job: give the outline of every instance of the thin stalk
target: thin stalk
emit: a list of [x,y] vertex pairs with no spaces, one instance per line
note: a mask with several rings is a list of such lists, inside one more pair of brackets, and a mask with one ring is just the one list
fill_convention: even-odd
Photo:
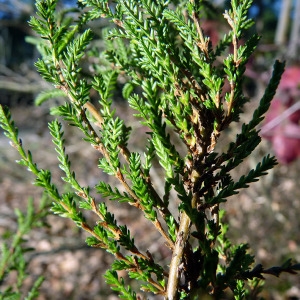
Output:
[[191,221],[188,215],[184,211],[181,216],[179,229],[178,231],[174,249],[171,261],[170,268],[168,283],[167,288],[167,295],[166,300],[175,300],[177,299],[179,275],[179,268],[182,261],[183,256],[185,248],[188,238]]

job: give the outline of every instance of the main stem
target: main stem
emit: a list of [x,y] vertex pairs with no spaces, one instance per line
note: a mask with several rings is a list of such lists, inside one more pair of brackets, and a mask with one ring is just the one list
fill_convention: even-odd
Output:
[[181,216],[180,224],[179,228],[171,261],[170,268],[168,283],[167,290],[167,300],[176,300],[178,293],[179,269],[182,259],[186,243],[188,238],[190,225],[190,218],[184,211]]

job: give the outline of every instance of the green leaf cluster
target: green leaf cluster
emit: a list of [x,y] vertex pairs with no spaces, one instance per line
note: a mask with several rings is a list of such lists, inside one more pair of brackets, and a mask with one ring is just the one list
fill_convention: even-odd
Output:
[[0,291],[0,299],[24,299],[28,300],[37,298],[39,295],[39,289],[44,280],[42,275],[37,278],[27,292],[24,292],[23,285],[25,280],[29,275],[27,270],[28,260],[25,256],[27,252],[35,250],[26,246],[26,244],[28,235],[30,235],[32,230],[45,225],[44,221],[45,217],[48,213],[47,208],[49,207],[48,199],[45,195],[41,200],[38,209],[35,208],[32,198],[28,199],[27,211],[23,212],[19,209],[15,209],[15,214],[17,218],[17,230],[14,232],[7,231],[2,237],[4,241],[1,246],[0,265],[0,286],[4,283],[9,274],[14,271],[17,275],[17,279],[15,285],[7,286]]

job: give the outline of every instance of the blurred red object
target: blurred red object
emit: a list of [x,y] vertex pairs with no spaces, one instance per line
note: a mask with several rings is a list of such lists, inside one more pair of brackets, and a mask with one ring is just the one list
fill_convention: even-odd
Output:
[[272,145],[276,156],[279,162],[286,164],[293,162],[300,154],[300,127],[297,125],[292,123],[288,123],[277,131],[272,140]]
[[261,130],[261,135],[270,141],[275,154],[280,163],[287,164],[296,160],[300,154],[300,74],[300,67],[296,66],[292,66],[287,68],[283,75],[277,91],[276,97],[272,101],[270,108],[266,116],[264,124]]
[[298,66],[292,66],[287,68],[282,76],[278,89],[279,91],[283,91],[285,90],[289,91],[297,89],[299,92],[300,74],[300,67]]

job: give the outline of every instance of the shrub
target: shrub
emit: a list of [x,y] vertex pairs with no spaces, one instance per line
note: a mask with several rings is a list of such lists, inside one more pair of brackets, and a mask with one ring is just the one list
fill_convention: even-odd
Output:
[[[2,128],[22,157],[18,163],[27,167],[36,177],[35,184],[42,187],[53,200],[52,211],[56,214],[73,220],[76,225],[89,233],[86,243],[90,246],[105,249],[116,258],[105,276],[107,283],[124,299],[137,299],[137,293],[118,275],[118,271],[125,270],[129,277],[139,282],[141,290],[171,299],[196,299],[207,293],[220,300],[226,290],[231,290],[236,299],[242,299],[251,293],[258,293],[263,274],[278,275],[282,272],[295,273],[299,266],[288,261],[279,267],[264,269],[262,265],[253,266],[254,258],[249,252],[247,244],[233,245],[226,235],[228,226],[222,219],[224,212],[220,207],[229,198],[256,181],[276,164],[276,159],[268,154],[251,170],[235,181],[231,173],[250,155],[260,142],[258,127],[269,107],[284,69],[284,64],[276,60],[271,79],[250,121],[242,124],[237,136],[218,152],[216,147],[224,131],[238,122],[245,103],[249,101],[243,91],[243,81],[247,63],[259,42],[259,36],[254,34],[248,38],[245,34],[253,24],[247,13],[253,1],[231,1],[231,8],[223,14],[227,24],[227,32],[214,48],[200,25],[207,15],[215,12],[209,1],[153,1],[149,0],[115,1],[79,0],[77,15],[74,10],[61,12],[56,10],[57,0],[36,1],[37,17],[31,17],[30,24],[41,38],[35,41],[42,56],[35,64],[42,77],[58,90],[45,92],[38,97],[39,104],[58,94],[65,95],[67,102],[53,107],[50,112],[58,118],[48,124],[60,166],[65,175],[61,178],[70,189],[64,193],[51,180],[51,172],[38,167],[30,151],[24,149],[16,127],[7,108],[2,107],[0,112]],[[94,186],[83,186],[77,178],[65,147],[65,137],[61,121],[74,126],[84,134],[84,140],[100,155],[97,167],[120,182],[116,187],[101,180]],[[142,212],[144,216],[163,237],[165,245],[170,251],[170,262],[165,266],[155,259],[155,254],[141,248],[130,232],[130,224],[121,224],[108,209],[104,198],[134,207]],[[143,154],[139,153],[130,143],[131,127],[120,118],[112,107],[113,99],[119,96],[135,111],[135,115],[147,129]],[[92,20],[109,19],[103,31],[105,49],[100,49],[93,41]],[[164,175],[161,182],[163,192],[155,188],[153,182],[152,165],[159,162]],[[87,216],[86,211],[92,211],[99,220],[94,227]],[[90,95],[98,94],[100,109]],[[122,96],[116,93],[122,84]]]

